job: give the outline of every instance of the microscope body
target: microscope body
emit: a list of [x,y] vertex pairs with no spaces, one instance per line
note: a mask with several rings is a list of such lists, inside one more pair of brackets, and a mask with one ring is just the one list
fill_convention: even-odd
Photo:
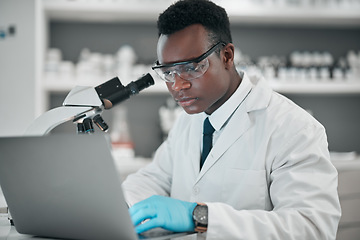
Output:
[[83,87],[77,86],[69,92],[63,103],[63,106],[52,109],[46,112],[37,118],[26,130],[25,135],[45,135],[49,133],[52,129],[61,124],[68,121],[73,121],[77,118],[81,117],[82,118],[90,117],[95,114],[102,112],[102,103],[93,87]]
[[127,86],[123,86],[118,78],[116,77],[94,88],[90,87],[77,86],[71,90],[63,102],[63,106],[49,110],[40,116],[29,126],[25,132],[25,135],[34,136],[47,134],[53,129],[64,122],[71,121],[78,124],[78,132],[94,132],[92,125],[93,121],[102,131],[108,131],[108,126],[101,117],[102,110],[112,108],[114,105],[127,99],[132,95],[138,94],[142,90],[154,84],[152,76],[148,73],[134,82],[129,83]]

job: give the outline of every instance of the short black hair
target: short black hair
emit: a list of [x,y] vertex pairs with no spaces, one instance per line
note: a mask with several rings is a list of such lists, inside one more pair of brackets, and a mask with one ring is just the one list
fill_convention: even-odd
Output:
[[180,0],[169,7],[161,14],[159,16],[157,24],[159,37],[161,34],[170,35],[187,27],[194,24],[202,24],[209,34],[209,39],[212,44],[214,44],[220,41],[227,43],[232,43],[232,39],[230,29],[230,24],[228,16],[225,9],[208,0]]

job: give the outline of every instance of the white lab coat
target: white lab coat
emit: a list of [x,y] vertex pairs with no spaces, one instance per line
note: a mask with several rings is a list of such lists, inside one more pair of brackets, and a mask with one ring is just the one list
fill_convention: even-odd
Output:
[[159,147],[151,164],[134,174],[129,176],[122,186],[129,206],[154,194],[170,196],[181,200],[207,203],[209,210],[209,223],[206,235],[208,239],[281,239],[285,240],[298,239],[305,240],[335,239],[341,213],[337,190],[337,171],[330,162],[326,135],[324,127],[305,111],[283,96],[272,91],[263,79],[253,84],[245,74],[242,84],[246,85],[248,95],[242,104],[236,110],[213,147],[201,171],[199,172],[200,149],[202,138],[202,114],[189,115],[185,114],[180,117],[171,131],[167,140]]

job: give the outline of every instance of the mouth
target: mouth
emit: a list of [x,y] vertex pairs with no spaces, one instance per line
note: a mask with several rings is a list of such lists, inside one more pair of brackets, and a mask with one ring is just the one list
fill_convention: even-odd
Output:
[[197,98],[183,98],[179,99],[176,99],[176,102],[182,107],[187,107],[191,105],[199,99]]

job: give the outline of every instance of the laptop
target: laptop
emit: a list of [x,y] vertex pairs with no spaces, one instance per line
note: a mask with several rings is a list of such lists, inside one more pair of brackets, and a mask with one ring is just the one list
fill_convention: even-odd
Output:
[[36,236],[69,239],[130,239],[166,239],[185,235],[185,233],[172,233],[164,231],[151,231],[147,234],[136,235],[121,188],[121,180],[111,153],[111,146],[108,136],[104,134],[83,135],[69,134],[51,134],[46,136],[4,137],[0,139],[0,184],[2,189],[17,232]]

